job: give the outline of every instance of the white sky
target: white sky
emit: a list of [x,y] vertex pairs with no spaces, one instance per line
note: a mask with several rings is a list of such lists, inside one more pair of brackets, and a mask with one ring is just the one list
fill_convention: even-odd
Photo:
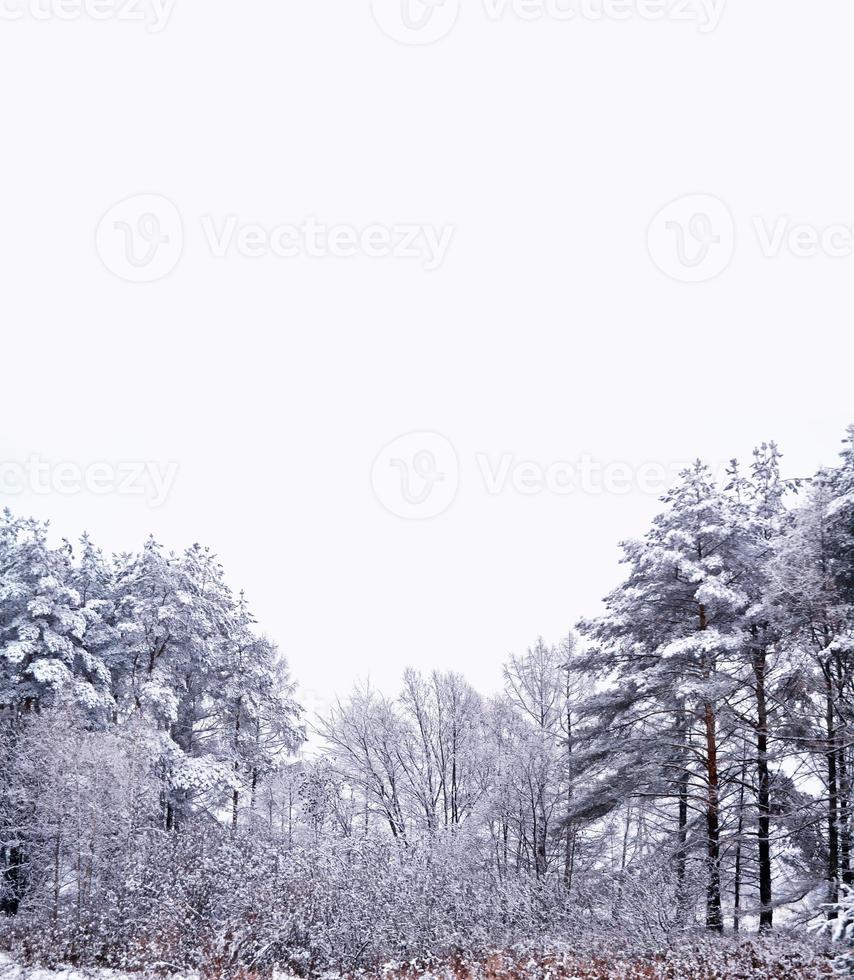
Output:
[[[845,234],[814,257],[764,256],[754,221],[854,226],[850,108],[854,6],[849,1],[731,0],[717,29],[703,34],[696,22],[646,20],[637,1],[628,20],[490,18],[482,0],[466,0],[454,30],[429,47],[399,45],[378,29],[368,0],[179,0],[163,31],[115,19],[37,19],[28,0],[4,0],[22,18],[0,21],[0,76],[4,147],[0,238],[3,418],[0,461],[15,468],[35,454],[53,464],[136,461],[179,465],[173,488],[162,507],[123,493],[0,494],[15,511],[51,518],[62,535],[88,529],[106,550],[135,549],[150,530],[170,548],[200,540],[218,550],[233,585],[245,587],[261,624],[286,652],[310,708],[365,676],[390,689],[406,665],[460,669],[487,692],[499,686],[502,659],[542,635],[554,641],[619,580],[617,541],[642,532],[657,506],[654,493],[487,493],[477,454],[550,464],[581,459],[669,465],[700,455],[715,463],[776,437],[794,476],[834,462],[851,410],[851,313],[854,254],[833,257]],[[323,224],[454,227],[454,237],[441,268],[429,273],[413,258],[214,258],[201,225],[205,216],[221,227],[229,215],[270,228],[314,217]],[[181,213],[186,242],[178,267],[160,281],[132,285],[107,271],[95,247],[97,225],[113,204],[139,194],[165,195]],[[677,282],[657,269],[646,247],[649,223],[668,201],[698,192],[720,198],[735,220],[735,253],[729,268],[707,283]],[[453,444],[459,464],[459,492],[448,510],[428,521],[403,520],[386,511],[372,489],[372,464],[385,445],[413,430],[440,433]]]

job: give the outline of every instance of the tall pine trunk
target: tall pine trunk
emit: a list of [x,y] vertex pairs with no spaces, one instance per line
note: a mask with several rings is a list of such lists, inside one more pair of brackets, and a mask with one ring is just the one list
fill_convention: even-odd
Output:
[[[848,744],[847,719],[845,714],[838,712],[836,730],[837,760],[839,862],[839,874],[842,882],[847,885],[852,883],[851,854],[850,797],[850,781],[846,748]],[[836,686],[841,699],[845,685],[845,673],[840,653],[835,653]]]
[[770,931],[773,926],[772,870],[770,840],[770,779],[768,761],[768,724],[766,686],[767,653],[763,647],[757,645],[754,649],[753,668],[756,685],[757,723],[756,727],[757,743],[758,860],[760,911],[759,931],[764,932]]
[[721,900],[720,865],[719,777],[717,764],[716,721],[714,709],[710,702],[706,702],[704,709],[705,732],[706,736],[708,793],[707,800],[707,903],[706,926],[710,931],[723,932],[723,920]]
[[737,835],[734,874],[733,921],[733,932],[738,933],[740,929],[741,911],[742,863],[742,841],[744,829],[744,801],[748,759],[747,750],[747,741],[745,737],[743,749],[743,756],[739,792]]
[[[709,931],[723,932],[723,919],[721,899],[720,864],[720,819],[719,815],[720,797],[719,777],[717,759],[717,749],[716,716],[714,706],[710,701],[706,701],[703,707],[706,747],[707,803],[706,817],[707,831],[707,883],[706,926]],[[702,603],[699,608],[699,629],[704,632],[707,628],[706,607]]]
[[[686,881],[689,773],[686,760],[680,756],[678,762],[682,769],[679,776],[678,784],[677,846],[675,856],[676,881],[677,885],[677,917],[680,922],[684,921],[687,912]],[[681,745],[685,748],[687,741],[687,722],[684,709],[680,709],[677,719],[677,729]]]

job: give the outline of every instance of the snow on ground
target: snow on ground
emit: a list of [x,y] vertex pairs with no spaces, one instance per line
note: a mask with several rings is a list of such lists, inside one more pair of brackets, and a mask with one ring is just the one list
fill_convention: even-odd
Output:
[[[22,966],[14,961],[8,954],[0,952],[0,980],[94,980],[140,980],[139,974],[130,974],[107,969],[90,970],[67,966],[53,970],[35,967]],[[185,974],[180,980],[198,980],[197,974]]]
[[[6,953],[0,951],[0,980],[140,980],[140,974],[128,973],[107,969],[88,969],[66,966],[54,970],[23,966],[17,963]],[[173,974],[171,980],[199,980],[197,973]],[[274,980],[300,980],[292,975],[278,972],[274,975]]]

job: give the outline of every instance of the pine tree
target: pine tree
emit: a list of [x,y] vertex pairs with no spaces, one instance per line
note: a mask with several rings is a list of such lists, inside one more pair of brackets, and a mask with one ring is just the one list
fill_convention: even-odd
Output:
[[81,596],[72,583],[72,557],[67,543],[58,549],[49,547],[47,526],[34,520],[15,520],[7,510],[3,516],[0,537],[0,650],[2,669],[0,676],[0,703],[16,713],[38,711],[66,698],[94,713],[104,710],[109,700],[109,677],[103,660],[85,646],[88,623]]
[[[645,758],[644,770],[656,781],[661,771],[673,773],[670,793],[678,798],[676,872],[683,881],[691,758],[701,760],[705,818],[706,928],[722,932],[721,869],[721,768],[719,762],[719,710],[735,686],[731,666],[740,649],[739,620],[749,602],[741,584],[745,569],[743,532],[732,500],[714,485],[708,468],[699,462],[682,473],[679,485],[662,499],[666,507],[643,540],[624,543],[624,562],[630,567],[626,582],[606,599],[607,615],[580,625],[593,644],[591,667],[613,678],[612,691],[600,700],[609,724],[619,723],[636,759]],[[689,744],[689,732],[697,724],[701,744]],[[638,781],[638,767],[626,766],[633,784]]]

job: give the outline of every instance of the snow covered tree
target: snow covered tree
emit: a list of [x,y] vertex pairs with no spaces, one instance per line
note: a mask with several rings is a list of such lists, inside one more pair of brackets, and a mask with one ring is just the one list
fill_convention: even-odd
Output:
[[86,645],[87,613],[80,595],[71,582],[71,554],[67,545],[55,550],[48,545],[47,526],[36,521],[15,519],[7,509],[0,519],[0,679],[0,705],[17,714],[37,711],[66,697],[94,714],[105,711],[109,700],[109,676],[103,660]]
[[[613,684],[600,703],[608,724],[617,724],[628,739],[634,764],[645,757],[644,768],[656,782],[663,772],[672,774],[672,793],[678,800],[675,858],[678,876],[683,882],[691,778],[702,780],[705,816],[706,925],[712,931],[723,930],[721,894],[721,773],[719,763],[719,711],[736,684],[730,668],[742,645],[739,622],[750,601],[742,586],[746,560],[743,529],[734,502],[715,485],[707,467],[699,462],[682,473],[680,483],[662,499],[666,507],[643,540],[624,543],[624,562],[630,567],[626,582],[606,599],[607,614],[580,626],[593,645],[590,666]],[[693,744],[691,732],[696,723],[700,731],[700,744]],[[639,773],[633,764],[629,793]],[[700,762],[700,771],[692,772],[691,760]]]
[[232,620],[228,624],[213,701],[220,743],[219,752],[231,762],[234,779],[231,802],[232,827],[237,828],[241,793],[248,795],[250,819],[254,812],[259,784],[297,749],[305,737],[299,722],[300,708],[294,698],[294,686],[289,680],[287,666],[279,657],[275,645],[253,632],[255,621],[241,592]]
[[831,906],[837,901],[840,882],[852,883],[851,773],[851,725],[854,718],[854,613],[848,589],[850,562],[847,541],[848,534],[847,469],[850,464],[846,454],[840,472],[821,471],[812,482],[806,499],[794,512],[785,534],[776,544],[770,567],[774,621],[791,662],[791,698],[787,701],[793,738],[810,750],[816,765],[815,772],[826,788],[826,875]]

